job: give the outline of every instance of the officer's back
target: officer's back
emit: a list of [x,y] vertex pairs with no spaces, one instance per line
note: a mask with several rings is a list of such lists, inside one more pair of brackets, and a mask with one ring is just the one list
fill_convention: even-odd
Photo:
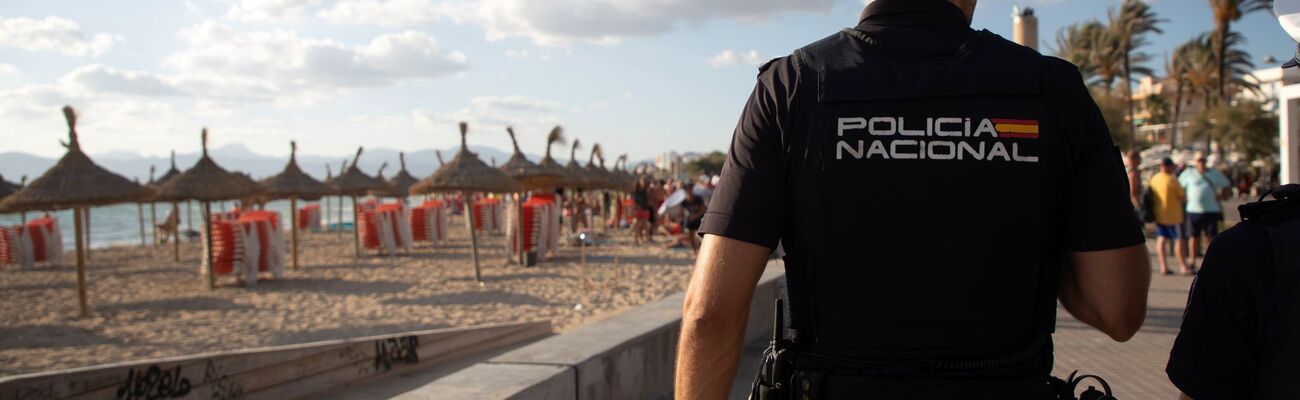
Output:
[[803,352],[876,364],[876,373],[820,373],[812,393],[833,397],[907,377],[897,393],[919,393],[908,387],[930,385],[932,379],[982,382],[967,387],[996,393],[1045,382],[1052,366],[1050,342],[1058,294],[1072,313],[1123,341],[1141,324],[1149,273],[1144,242],[1129,202],[1124,170],[1101,117],[1073,65],[969,27],[969,15],[952,3],[973,7],[974,1],[878,0],[865,7],[860,25],[834,34],[764,66],[737,130],[726,166],[702,228],[706,238],[687,299],[678,374],[680,393],[693,393],[692,379],[735,370],[694,358],[694,346],[716,346],[734,321],[726,304],[748,304],[749,291],[742,290],[763,266],[744,262],[781,242],[785,248],[793,344]]
[[1288,184],[1283,196],[1288,200],[1273,200],[1248,204],[1240,207],[1244,221],[1216,237],[1208,249],[1201,269],[1194,282],[1187,309],[1167,367],[1168,376],[1181,391],[1195,399],[1300,399],[1300,251],[1300,186]]

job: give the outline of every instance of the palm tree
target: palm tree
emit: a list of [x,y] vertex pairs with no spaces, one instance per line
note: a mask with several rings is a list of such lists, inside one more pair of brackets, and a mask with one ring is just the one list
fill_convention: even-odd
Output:
[[1174,87],[1174,97],[1172,107],[1170,138],[1171,149],[1177,149],[1178,131],[1183,104],[1187,99],[1186,95],[1189,88],[1196,88],[1192,81],[1197,77],[1191,76],[1194,72],[1192,66],[1200,64],[1205,67],[1212,57],[1208,57],[1209,51],[1205,44],[1205,34],[1189,40],[1175,49],[1172,57],[1166,57],[1164,65],[1165,83]]
[[1119,66],[1120,61],[1115,52],[1116,44],[1113,36],[1104,24],[1095,19],[1089,21],[1073,24],[1058,31],[1055,52],[1058,56],[1069,61],[1078,67],[1085,81],[1091,86],[1101,86],[1108,95],[1113,84],[1115,77],[1119,75]]
[[1246,14],[1262,10],[1271,10],[1273,0],[1208,0],[1215,24],[1214,36],[1214,55],[1217,62],[1217,94],[1220,99],[1226,99],[1227,87],[1230,81],[1229,68],[1229,42],[1231,35],[1231,23],[1237,21]]
[[1158,18],[1147,4],[1141,0],[1124,0],[1118,12],[1112,8],[1108,14],[1110,35],[1115,45],[1115,51],[1119,53],[1122,58],[1121,67],[1124,101],[1125,99],[1130,131],[1136,144],[1136,122],[1134,118],[1135,106],[1131,91],[1131,77],[1134,71],[1148,76],[1152,74],[1151,70],[1143,65],[1149,58],[1148,54],[1136,51],[1150,43],[1146,39],[1146,33],[1164,33],[1156,24],[1166,21]]
[[[1176,56],[1183,64],[1183,73],[1188,91],[1201,93],[1205,113],[1214,108],[1214,100],[1220,98],[1227,88],[1258,92],[1258,85],[1245,79],[1249,75],[1254,66],[1249,53],[1242,49],[1245,39],[1239,32],[1228,32],[1226,40],[1218,41],[1214,32],[1202,34],[1176,49]],[[1214,141],[1214,135],[1220,131],[1209,130],[1203,136],[1206,152]],[[1215,49],[1220,45],[1224,46],[1222,53],[1225,57],[1219,57],[1220,52]],[[1220,76],[1220,70],[1226,73]]]

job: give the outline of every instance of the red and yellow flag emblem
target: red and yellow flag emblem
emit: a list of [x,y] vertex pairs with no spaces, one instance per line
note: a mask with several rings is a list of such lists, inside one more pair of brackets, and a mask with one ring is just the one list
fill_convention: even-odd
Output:
[[990,120],[995,124],[994,128],[998,132],[998,136],[1004,138],[1020,138],[1037,139],[1039,134],[1039,122],[1035,120],[1001,119],[994,118]]

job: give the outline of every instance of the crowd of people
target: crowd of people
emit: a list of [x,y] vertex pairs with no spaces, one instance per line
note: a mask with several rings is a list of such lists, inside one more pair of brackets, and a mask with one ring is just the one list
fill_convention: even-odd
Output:
[[1141,159],[1135,154],[1130,154],[1128,160],[1130,187],[1134,206],[1151,214],[1155,229],[1158,265],[1161,274],[1173,274],[1174,270],[1168,266],[1168,252],[1172,247],[1177,263],[1178,273],[1188,275],[1196,273],[1197,257],[1219,232],[1224,221],[1223,202],[1231,192],[1242,189],[1235,186],[1223,171],[1210,165],[1205,156],[1198,156],[1192,165],[1179,165],[1169,158],[1163,158],[1156,173],[1146,180],[1145,188],[1139,187],[1140,176],[1136,169]]
[[[658,244],[667,249],[687,249],[693,252],[699,249],[698,232],[707,209],[709,200],[717,182],[717,178],[702,174],[694,180],[663,179],[646,176],[640,176],[632,192],[619,197],[607,192],[598,196],[592,193],[579,191],[566,198],[565,217],[569,220],[570,230],[575,233],[588,227],[586,218],[573,218],[595,212],[607,217],[604,222],[608,228],[627,228],[632,230],[635,244]],[[617,205],[622,204],[629,199],[632,206],[624,211],[629,218],[619,218],[620,214],[612,209]],[[668,240],[657,239],[657,235]]]

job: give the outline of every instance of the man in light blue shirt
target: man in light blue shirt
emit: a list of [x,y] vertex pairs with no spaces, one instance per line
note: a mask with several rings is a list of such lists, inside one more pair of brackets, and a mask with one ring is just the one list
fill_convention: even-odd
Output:
[[1187,202],[1186,204],[1187,220],[1190,236],[1189,249],[1191,265],[1195,266],[1196,257],[1200,250],[1200,238],[1203,232],[1207,239],[1207,244],[1218,232],[1218,224],[1223,218],[1223,212],[1219,199],[1219,193],[1225,188],[1230,187],[1230,181],[1220,170],[1208,167],[1204,156],[1196,158],[1195,168],[1187,168],[1179,175],[1178,180],[1180,184],[1185,190]]

